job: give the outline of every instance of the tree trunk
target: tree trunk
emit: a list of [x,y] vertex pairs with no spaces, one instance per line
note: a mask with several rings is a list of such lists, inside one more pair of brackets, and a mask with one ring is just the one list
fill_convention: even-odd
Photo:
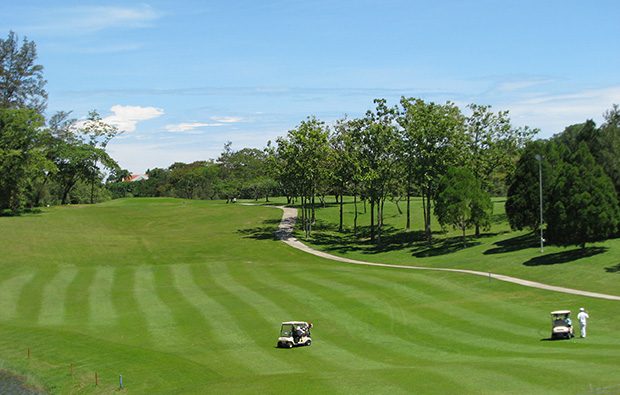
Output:
[[430,188],[424,188],[422,196],[423,202],[423,210],[424,218],[425,234],[427,242],[430,243],[432,242],[431,224],[430,225],[431,219],[431,205]]
[[370,223],[371,227],[370,232],[370,238],[373,243],[375,240],[375,234],[374,215],[374,205],[375,203],[374,198],[371,198],[370,201],[370,213],[371,211]]
[[381,247],[382,241],[382,237],[383,215],[383,211],[385,199],[380,199],[378,203],[377,204],[377,226],[378,230],[377,231],[378,235],[377,242],[377,247]]
[[406,208],[407,213],[406,226],[406,231],[410,231],[411,218],[410,207],[410,194],[411,193],[407,192],[407,210]]
[[342,232],[343,230],[343,195],[341,195],[339,204],[340,204],[339,223],[339,232]]
[[357,200],[357,196],[354,192],[354,211],[355,209],[354,218],[354,234],[357,235],[357,225],[358,213]]

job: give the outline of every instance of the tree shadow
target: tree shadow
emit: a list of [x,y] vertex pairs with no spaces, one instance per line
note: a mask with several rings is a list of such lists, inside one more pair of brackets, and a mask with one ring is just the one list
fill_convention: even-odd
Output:
[[618,264],[611,267],[605,268],[605,271],[609,273],[620,273],[620,263],[618,263]]
[[276,240],[276,233],[274,230],[274,225],[279,225],[281,220],[266,220],[261,223],[265,226],[257,226],[253,228],[241,229],[237,230],[237,232],[247,238],[258,240]]
[[540,266],[562,264],[584,258],[591,257],[605,252],[609,249],[606,247],[589,247],[585,248],[580,248],[568,251],[545,255],[533,258],[523,263],[526,266]]
[[425,246],[419,248],[413,252],[412,256],[419,258],[433,257],[455,253],[465,249],[473,247],[481,244],[481,242],[477,239],[473,241],[468,238],[465,245],[463,243],[463,238],[460,236],[456,236],[436,241],[431,245],[425,242]]
[[488,255],[506,253],[518,251],[531,248],[536,247],[537,243],[535,237],[530,233],[522,235],[518,236],[508,239],[498,241],[493,244],[497,247],[486,250],[483,254]]

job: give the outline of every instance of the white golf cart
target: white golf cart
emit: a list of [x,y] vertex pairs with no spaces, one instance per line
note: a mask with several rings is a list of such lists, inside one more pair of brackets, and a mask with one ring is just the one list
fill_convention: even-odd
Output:
[[560,310],[551,312],[552,330],[552,339],[558,339],[562,338],[569,339],[574,337],[574,332],[572,324],[570,319],[571,311],[569,310]]
[[291,348],[294,346],[298,346],[302,345],[309,346],[311,343],[311,339],[310,328],[312,328],[312,324],[310,323],[299,321],[290,321],[288,322],[283,322],[281,326],[280,337],[279,336],[277,347],[282,348]]

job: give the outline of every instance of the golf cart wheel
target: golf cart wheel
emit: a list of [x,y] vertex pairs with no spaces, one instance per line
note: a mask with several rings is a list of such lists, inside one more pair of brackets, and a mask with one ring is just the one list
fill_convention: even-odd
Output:
[[305,344],[306,346],[310,346],[311,344],[311,340],[309,340],[311,339],[307,340]]
[[289,342],[286,344],[286,347],[290,349],[291,348],[293,347],[293,343]]

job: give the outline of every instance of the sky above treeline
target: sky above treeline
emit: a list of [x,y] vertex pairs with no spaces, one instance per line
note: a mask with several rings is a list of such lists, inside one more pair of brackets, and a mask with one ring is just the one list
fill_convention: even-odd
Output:
[[402,96],[420,98],[437,103],[454,102],[467,114],[467,104],[491,105],[494,111],[509,110],[513,125],[540,128],[539,139],[561,132],[566,126],[592,119],[600,125],[604,112],[620,102],[620,53],[618,49],[620,1],[511,1],[486,0],[432,1],[405,0],[209,1],[96,1],[36,0],[23,2],[0,0],[0,34],[5,40],[11,30],[37,44],[38,64],[43,65],[49,96],[47,117],[63,109],[79,120],[95,109],[107,121],[125,132],[109,144],[108,151],[121,167],[137,174],[153,168],[166,168],[175,162],[217,159],[229,140],[233,149],[262,148],[313,115],[330,125],[344,117],[362,117],[376,98],[385,98],[391,106],[397,105]]

